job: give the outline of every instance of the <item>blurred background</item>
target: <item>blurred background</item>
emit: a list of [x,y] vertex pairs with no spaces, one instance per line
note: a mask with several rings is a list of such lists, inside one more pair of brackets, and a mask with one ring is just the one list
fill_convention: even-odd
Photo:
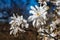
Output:
[[30,6],[38,5],[37,0],[0,0],[0,22],[5,23],[9,22],[9,17],[12,16],[13,13],[18,13],[20,16],[21,14],[25,16],[26,19],[30,14],[29,15]]

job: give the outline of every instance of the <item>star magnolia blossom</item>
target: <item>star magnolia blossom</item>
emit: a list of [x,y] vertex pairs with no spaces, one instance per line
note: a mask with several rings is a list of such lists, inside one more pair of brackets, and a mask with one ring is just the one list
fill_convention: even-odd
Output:
[[19,27],[21,24],[25,25],[20,27],[24,28],[22,27],[28,28],[29,24],[28,26],[27,20],[23,19],[23,16],[16,15],[18,16],[16,17],[13,13],[13,17],[10,18],[12,19],[11,22],[8,24],[12,24],[11,25],[10,31],[11,29],[10,34],[11,36],[11,34],[16,35],[18,31],[25,32],[25,30],[24,30]]
[[[47,7],[47,6],[44,5],[39,7],[36,5],[34,6],[36,7],[31,6],[31,10],[28,12],[34,15],[29,16],[28,21],[33,21],[33,25],[34,27],[36,22],[37,24],[35,25],[41,25],[39,24],[43,25],[45,23],[43,22],[47,23],[45,22],[47,18],[46,16],[48,8]],[[40,21],[39,22],[39,20],[40,20]]]
[[50,28],[51,32],[56,28],[56,25],[60,23],[60,19],[55,20],[57,21],[52,21],[52,24],[50,24],[51,30]]

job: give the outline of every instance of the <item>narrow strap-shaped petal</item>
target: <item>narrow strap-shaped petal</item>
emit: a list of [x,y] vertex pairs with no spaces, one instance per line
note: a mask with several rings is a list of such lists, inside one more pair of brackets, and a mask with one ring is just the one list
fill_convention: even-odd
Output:
[[13,20],[8,23],[11,24],[15,21]]
[[13,17],[16,18],[15,14],[13,12]]
[[32,24],[35,29],[36,26],[36,20],[34,20]]
[[39,28],[40,27],[40,23],[38,19],[36,22],[36,28]]
[[32,6],[29,7],[33,10],[37,10]]
[[30,22],[37,18],[37,16],[33,15],[28,17],[28,21]]
[[22,18],[19,19],[23,20],[23,16],[19,16]]
[[25,25],[23,24],[21,24],[21,26],[23,29]]
[[35,4],[36,9],[38,9],[40,8],[36,5]]
[[10,32],[10,36],[13,32],[13,31],[12,29]]
[[25,26],[25,28],[28,28],[29,26],[30,25],[26,23]]
[[53,36],[51,37],[55,37],[57,35],[53,33],[49,35]]
[[15,36],[18,31],[18,27],[16,27],[13,32],[13,33]]
[[26,23],[27,23],[27,20],[24,19],[23,22]]
[[26,31],[20,28],[18,28],[19,31],[24,32]]
[[36,14],[36,11],[31,10],[28,12],[34,15]]

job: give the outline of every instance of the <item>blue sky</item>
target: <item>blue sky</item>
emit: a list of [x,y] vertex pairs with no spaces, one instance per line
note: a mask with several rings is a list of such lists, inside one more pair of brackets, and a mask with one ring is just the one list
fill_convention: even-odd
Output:
[[[6,9],[8,9],[12,10],[14,7],[15,6],[17,8],[19,8],[23,10],[24,11],[20,11],[24,16],[26,19],[30,14],[29,15],[30,6],[38,5],[38,4],[37,0],[0,0],[0,10],[5,10],[4,11],[2,12],[0,11],[0,17],[2,17],[6,15],[6,16],[10,14],[6,11]],[[56,8],[54,5],[51,5],[52,6],[50,10],[51,11]],[[48,5],[50,5],[50,4],[49,2]],[[5,11],[5,15],[4,13]]]
[[[8,8],[8,9],[13,9],[14,4],[18,8],[18,7],[22,9],[24,9],[25,8],[25,10],[23,12],[25,12],[25,14],[30,12],[28,12],[30,10],[30,6],[38,5],[38,3],[36,2],[36,0],[0,0],[0,9],[4,10],[4,9]],[[24,14],[24,13],[23,13]]]

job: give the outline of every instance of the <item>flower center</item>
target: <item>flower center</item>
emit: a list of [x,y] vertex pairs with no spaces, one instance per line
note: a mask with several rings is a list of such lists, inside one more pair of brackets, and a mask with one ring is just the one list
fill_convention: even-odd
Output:
[[35,14],[38,16],[40,16],[40,13]]

